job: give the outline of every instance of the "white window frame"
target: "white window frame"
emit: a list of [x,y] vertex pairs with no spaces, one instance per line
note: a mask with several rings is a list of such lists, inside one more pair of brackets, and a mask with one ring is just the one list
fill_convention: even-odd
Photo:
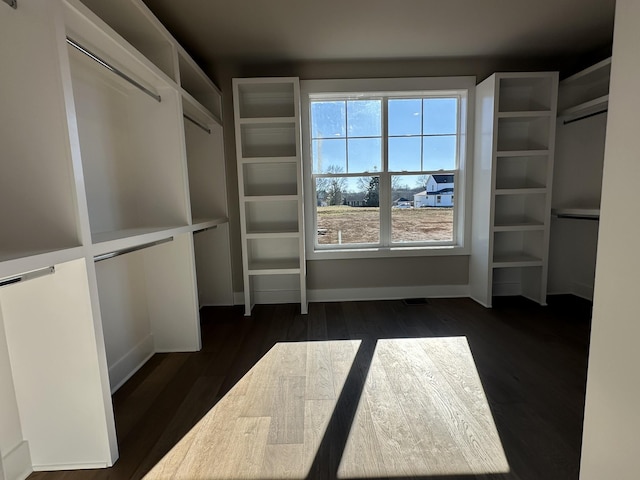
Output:
[[[470,254],[471,214],[471,181],[473,142],[473,126],[476,77],[440,77],[406,78],[315,80],[304,80],[300,82],[301,90],[301,119],[303,139],[302,143],[306,242],[306,255],[309,260],[326,259],[391,257],[397,256],[466,255]],[[423,243],[394,244],[389,246],[355,246],[349,245],[326,248],[317,248],[315,227],[316,223],[316,213],[312,175],[311,139],[310,130],[310,94],[351,94],[355,92],[368,96],[378,95],[383,96],[401,93],[405,98],[412,95],[417,97],[435,94],[439,96],[455,95],[460,97],[460,117],[458,137],[458,165],[454,198],[455,218],[453,243],[448,245]],[[381,229],[390,228],[390,218],[385,220],[381,201]],[[383,131],[383,136],[387,135],[387,131]]]

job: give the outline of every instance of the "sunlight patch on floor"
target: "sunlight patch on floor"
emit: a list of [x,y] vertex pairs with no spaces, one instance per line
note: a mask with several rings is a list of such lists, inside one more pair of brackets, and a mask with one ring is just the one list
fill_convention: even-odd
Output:
[[[344,479],[466,474],[484,474],[508,472],[509,467],[465,336],[442,338],[368,340],[368,348],[359,340],[277,343],[146,476],[146,480],[166,478],[197,480],[266,479],[308,479],[314,461],[326,465],[329,459],[317,457],[328,427],[332,422],[338,402],[355,416],[351,425],[340,415],[342,438],[334,438],[335,430],[327,438],[331,446],[346,445],[343,452],[331,452],[342,460],[333,475]],[[339,398],[351,370],[349,395]],[[365,383],[356,407],[357,393],[352,382]]]
[[505,473],[510,470],[466,337],[443,338],[399,339],[383,339],[378,341],[355,418],[338,472],[338,479]]
[[305,479],[312,464],[360,344],[359,340],[281,343],[275,345],[144,478],[148,480],[172,478],[189,480],[266,479]]

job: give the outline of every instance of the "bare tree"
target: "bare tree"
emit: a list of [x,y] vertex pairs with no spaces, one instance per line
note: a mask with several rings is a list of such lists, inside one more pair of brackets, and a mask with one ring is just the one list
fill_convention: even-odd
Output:
[[[347,189],[347,179],[344,177],[318,177],[316,180],[316,190],[318,199],[322,199],[329,205],[341,205]],[[331,165],[326,168],[326,173],[331,174],[338,174],[343,173],[343,168],[337,165]]]

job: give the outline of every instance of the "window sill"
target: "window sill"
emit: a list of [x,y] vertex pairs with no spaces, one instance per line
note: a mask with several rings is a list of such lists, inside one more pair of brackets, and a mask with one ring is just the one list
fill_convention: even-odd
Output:
[[445,256],[470,255],[469,248],[458,246],[437,246],[427,247],[421,246],[419,247],[386,247],[338,249],[309,251],[306,256],[307,260],[353,259],[366,258],[385,258],[408,257]]

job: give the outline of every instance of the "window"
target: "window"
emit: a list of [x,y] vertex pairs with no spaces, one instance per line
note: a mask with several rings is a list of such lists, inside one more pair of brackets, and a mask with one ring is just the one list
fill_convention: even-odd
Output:
[[305,164],[305,188],[307,247],[309,258],[321,258],[326,252],[344,252],[352,256],[375,253],[376,255],[430,252],[465,253],[464,205],[467,197],[465,167],[468,150],[466,131],[470,131],[468,106],[475,82],[467,77],[429,79],[302,81]]

